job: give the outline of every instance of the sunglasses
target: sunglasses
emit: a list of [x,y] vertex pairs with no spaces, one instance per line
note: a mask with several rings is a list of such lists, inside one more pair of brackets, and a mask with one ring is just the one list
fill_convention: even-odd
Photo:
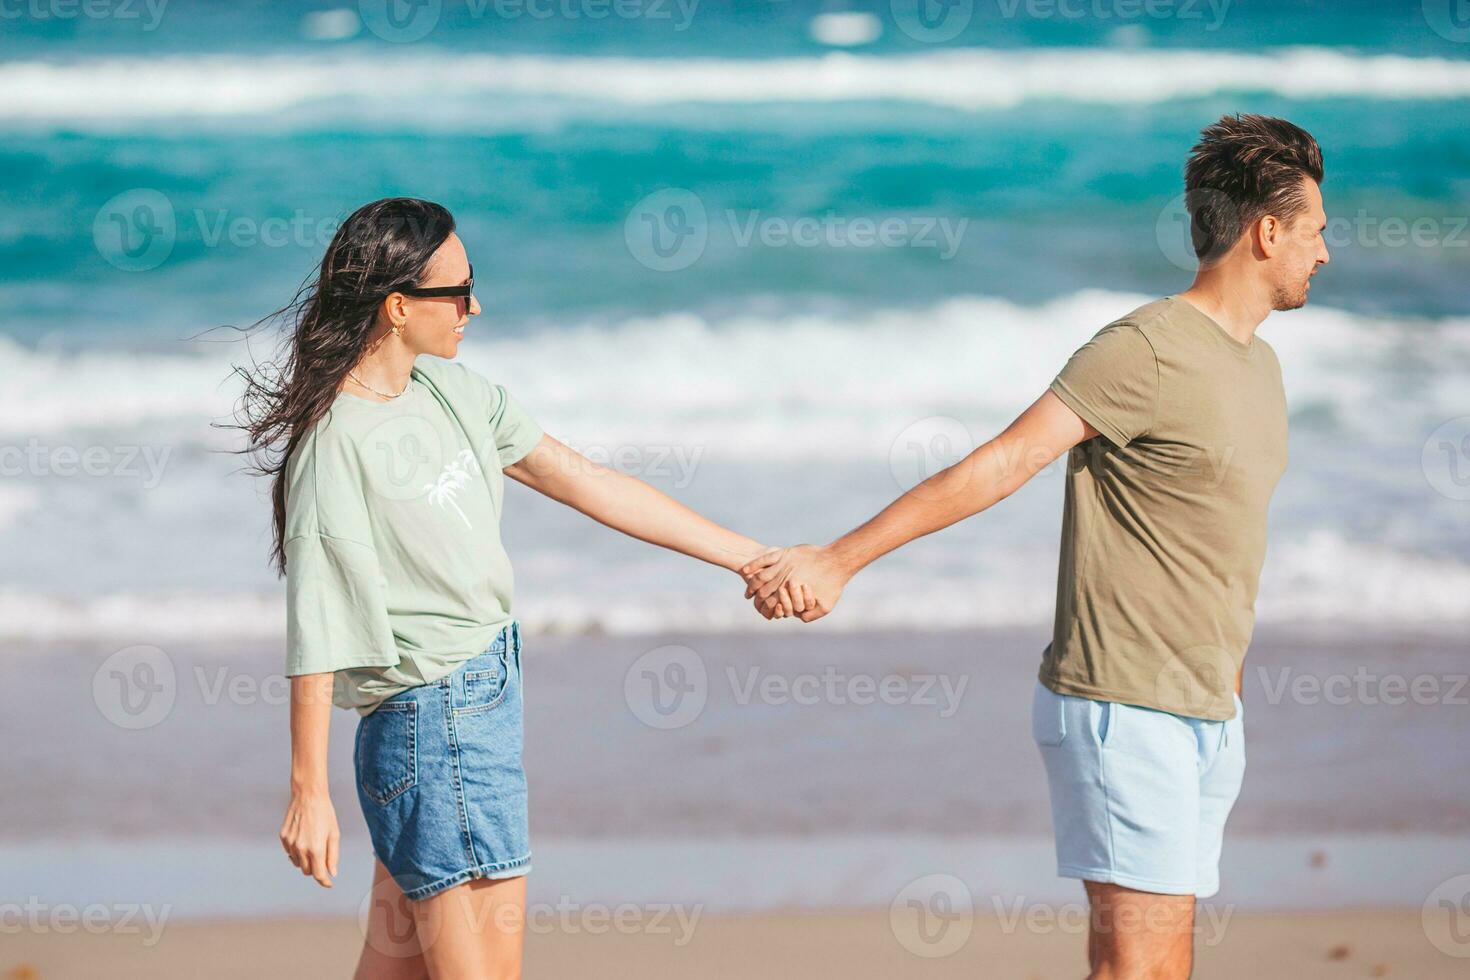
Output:
[[461,298],[465,300],[466,311],[468,315],[469,302],[474,288],[474,279],[473,264],[469,265],[470,274],[468,282],[460,285],[433,287],[407,287],[395,290],[405,295],[420,298],[440,298],[444,297]]

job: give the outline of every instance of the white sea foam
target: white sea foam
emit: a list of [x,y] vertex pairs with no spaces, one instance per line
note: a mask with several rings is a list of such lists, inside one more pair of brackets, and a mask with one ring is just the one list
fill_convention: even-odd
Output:
[[426,98],[474,103],[491,94],[646,106],[682,103],[818,103],[876,101],[922,103],[967,110],[1007,108],[1037,99],[1108,105],[1145,104],[1231,92],[1271,93],[1289,98],[1456,99],[1470,97],[1470,60],[1359,52],[1311,46],[1261,51],[1102,48],[956,49],[890,57],[837,51],[819,56],[767,59],[585,57],[477,54],[456,49],[450,57],[431,49],[395,54],[353,52],[250,56],[220,54],[105,58],[65,61],[13,61],[0,65],[0,119],[121,121],[162,117],[234,117],[275,112],[324,102],[357,105],[355,112],[334,112],[335,121],[381,121],[384,104],[420,103]]
[[[1257,605],[1260,624],[1350,624],[1462,629],[1470,619],[1470,563],[1409,553],[1324,531],[1273,545]],[[284,642],[284,593],[121,593],[87,597],[69,597],[12,589],[0,591],[0,641],[49,642],[107,642],[120,646],[213,640],[243,643]],[[1017,577],[979,569],[949,573],[894,564],[877,565],[850,584],[838,609],[822,628],[848,633],[879,628],[934,630],[985,627],[1045,627],[1051,622],[1054,594],[1029,575]],[[660,592],[658,578],[645,580],[635,594],[591,587],[598,576],[595,557],[577,569],[575,555],[550,556],[543,552],[520,558],[571,562],[571,572],[547,581],[534,574],[518,574],[523,589],[516,614],[526,628],[539,633],[636,635],[672,631],[731,633],[804,628],[798,622],[766,623],[727,590],[701,594]],[[1035,555],[1001,556],[1000,564],[1022,564]]]
[[[907,485],[896,449],[940,434],[955,455],[992,434],[1042,391],[1064,359],[1101,325],[1146,301],[1144,296],[1087,290],[1036,307],[969,295],[921,308],[707,318],[687,313],[471,337],[460,358],[492,379],[506,381],[547,430],[592,456],[655,480],[682,499],[757,533],[841,533]],[[0,341],[8,382],[0,391],[0,463],[22,466],[0,493],[0,531],[24,572],[0,586],[0,639],[101,641],[120,644],[202,638],[278,640],[285,615],[278,581],[264,572],[266,507],[237,472],[239,459],[211,452],[238,437],[206,425],[228,415],[237,394],[228,360],[248,360],[243,349],[202,353],[43,352]],[[1293,433],[1294,465],[1282,489],[1258,605],[1262,622],[1463,623],[1470,619],[1470,564],[1448,554],[1437,528],[1454,519],[1419,467],[1423,441],[1442,420],[1464,415],[1463,391],[1470,390],[1470,320],[1392,321],[1316,306],[1272,318],[1263,332],[1280,354],[1292,409],[1304,417]],[[960,529],[892,556],[856,579],[829,629],[1044,625],[1052,615],[1058,484],[1049,470],[1008,503],[1005,521]],[[616,548],[617,536],[585,533],[548,505],[517,501],[514,555],[521,592],[517,612],[532,629],[562,632],[737,631],[769,627],[711,582],[669,580],[669,565]],[[94,445],[169,452],[166,478],[61,479],[59,447],[81,453]],[[107,528],[112,549],[83,568],[29,558],[55,548],[78,519]],[[1377,543],[1355,515],[1374,502],[1341,497],[1342,487],[1381,498],[1399,516],[1383,529],[1397,544]],[[753,474],[775,474],[804,488],[752,500]],[[822,515],[805,515],[787,497],[825,500]],[[610,561],[621,567],[616,582],[601,574]]]
[[0,531],[4,530],[23,514],[36,508],[42,503],[42,493],[36,487],[28,487],[0,485]]
[[[6,384],[0,390],[0,438],[11,444],[21,444],[24,436],[50,437],[58,433],[97,428],[119,428],[165,420],[198,419],[201,423],[228,411],[239,389],[229,385],[230,365],[228,356],[212,355],[146,353],[114,349],[90,349],[64,353],[25,347],[0,336],[0,362],[6,367]],[[237,349],[236,360],[248,360],[243,347]]]
[[[505,382],[549,430],[573,443],[596,448],[676,446],[719,453],[723,458],[848,459],[885,458],[901,429],[929,416],[951,417],[975,440],[986,438],[1040,393],[1070,353],[1104,324],[1149,300],[1146,296],[1088,290],[1033,307],[975,295],[956,297],[925,308],[707,318],[689,312],[478,337],[473,323],[459,359],[492,379]],[[1313,306],[1271,319],[1261,333],[1280,353],[1292,408],[1326,411],[1337,425],[1361,435],[1401,439],[1406,426],[1463,415],[1463,392],[1470,384],[1470,319],[1406,322]],[[249,362],[243,346],[201,354],[167,354],[93,350],[72,355],[33,351],[0,338],[0,358],[7,366],[7,384],[0,388],[0,438],[17,445],[28,436],[63,442],[67,433],[146,426],[151,440],[201,441],[211,436],[205,422],[227,418],[240,391],[229,361]],[[1406,393],[1394,359],[1406,357],[1433,367]]]

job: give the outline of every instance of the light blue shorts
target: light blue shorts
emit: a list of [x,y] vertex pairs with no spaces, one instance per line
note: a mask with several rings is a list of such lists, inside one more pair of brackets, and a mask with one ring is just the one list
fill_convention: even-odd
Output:
[[1137,706],[1056,694],[1038,682],[1034,693],[1032,717],[1033,738],[1041,750],[1049,782],[1059,876],[1114,884],[1141,891],[1209,897],[1218,892],[1220,855],[1226,820],[1240,791],[1246,762],[1241,701],[1236,697],[1236,716],[1228,721],[1201,720]]
[[409,900],[423,900],[469,879],[519,877],[530,871],[527,782],[522,763],[523,733],[520,626],[512,622],[479,654],[442,679],[391,696],[359,721],[355,752],[358,797],[376,854]]

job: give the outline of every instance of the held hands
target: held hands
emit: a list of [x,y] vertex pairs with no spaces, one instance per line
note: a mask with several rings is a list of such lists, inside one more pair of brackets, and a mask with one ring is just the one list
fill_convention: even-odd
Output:
[[758,556],[739,569],[747,585],[745,596],[750,599],[758,612],[767,619],[784,618],[791,615],[799,616],[803,622],[811,622],[829,613],[837,602],[850,575],[826,547],[805,544],[787,548],[773,549]]

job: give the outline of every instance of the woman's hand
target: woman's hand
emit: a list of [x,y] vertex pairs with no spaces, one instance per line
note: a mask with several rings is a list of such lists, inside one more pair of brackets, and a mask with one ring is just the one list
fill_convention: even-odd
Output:
[[[814,608],[814,599],[804,585],[789,582],[779,587],[768,603],[755,602],[757,609],[765,619],[780,619],[795,615],[801,615],[804,611]],[[751,598],[750,581],[745,572],[746,568],[763,567],[763,560],[773,562],[781,558],[786,549],[761,545],[755,553],[747,552],[738,559],[746,564],[733,568],[747,584],[746,599]]]
[[326,789],[293,793],[280,832],[280,840],[291,861],[305,875],[315,878],[320,885],[329,888],[333,885],[332,878],[337,874],[340,833],[334,808]]
[[835,606],[851,574],[841,564],[828,548],[806,544],[767,552],[743,566],[739,571],[747,583],[746,596],[752,600],[758,611],[768,619],[778,616],[783,602],[790,602],[794,612],[805,622],[811,622],[829,613]]

